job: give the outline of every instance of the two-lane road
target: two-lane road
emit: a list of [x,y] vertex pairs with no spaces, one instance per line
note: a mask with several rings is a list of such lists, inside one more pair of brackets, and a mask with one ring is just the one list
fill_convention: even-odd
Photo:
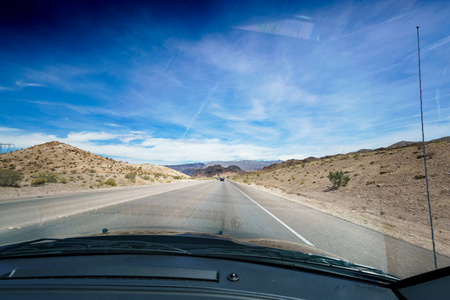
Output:
[[[404,278],[433,269],[433,257],[430,251],[414,246],[340,219],[250,187],[228,181],[190,182],[168,185],[152,186],[120,190],[116,189],[101,191],[95,193],[5,202],[0,203],[0,242],[4,244],[44,237],[69,236],[98,233],[105,227],[111,232],[118,230],[143,230],[148,229],[183,230],[187,231],[229,235],[239,239],[276,239],[309,245],[357,263],[375,267]],[[438,256],[439,267],[450,265],[449,257]]]

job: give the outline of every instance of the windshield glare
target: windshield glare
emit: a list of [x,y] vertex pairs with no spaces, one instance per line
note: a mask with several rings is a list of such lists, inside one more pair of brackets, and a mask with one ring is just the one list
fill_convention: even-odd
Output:
[[450,7],[446,1],[381,1],[373,2],[347,1],[170,1],[102,2],[28,1],[6,1],[0,11],[0,99],[0,246],[43,238],[85,237],[89,236],[170,235],[207,236],[280,249],[327,256],[374,268],[404,278],[450,265],[450,145],[450,78],[447,70],[450,63]]

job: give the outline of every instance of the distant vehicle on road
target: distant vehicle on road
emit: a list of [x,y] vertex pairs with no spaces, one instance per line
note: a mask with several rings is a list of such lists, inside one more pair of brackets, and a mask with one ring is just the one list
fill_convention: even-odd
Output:
[[220,181],[224,181],[226,179],[224,177],[220,177],[219,179]]

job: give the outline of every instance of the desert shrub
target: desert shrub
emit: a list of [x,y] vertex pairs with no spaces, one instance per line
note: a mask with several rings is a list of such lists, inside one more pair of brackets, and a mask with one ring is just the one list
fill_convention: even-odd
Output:
[[23,180],[23,174],[19,172],[14,170],[0,169],[0,186],[6,187],[9,186],[18,186],[18,183]]
[[350,180],[350,177],[346,175],[345,176],[343,171],[338,171],[334,172],[330,171],[328,176],[327,176],[332,183],[333,184],[333,188],[337,188],[336,189],[342,186],[345,187]]
[[103,183],[110,186],[117,186],[117,184],[115,180],[111,178],[109,179],[108,180]]
[[161,176],[163,176],[163,174],[161,173],[156,173],[154,174],[155,178],[157,178]]
[[135,172],[131,172],[127,174],[126,173],[125,178],[126,178],[130,180],[135,180],[136,176],[136,173]]
[[419,180],[417,179],[422,179],[427,178],[423,175],[416,175],[415,174],[414,179]]
[[37,177],[40,178],[44,178],[46,183],[56,183],[57,181],[57,174],[56,174],[52,172],[46,172],[44,173],[39,173]]
[[172,176],[175,180],[179,180],[183,178],[182,177],[178,175],[174,176]]
[[146,180],[150,180],[150,176],[146,175],[145,175],[141,177],[142,179]]
[[67,178],[64,178],[64,177],[60,179],[60,182],[64,184],[66,184],[68,182]]
[[96,170],[94,169],[90,169],[89,172],[92,173],[96,173]]
[[46,182],[45,178],[39,177],[37,178],[36,178],[31,181],[31,185],[34,186],[42,185],[46,183]]

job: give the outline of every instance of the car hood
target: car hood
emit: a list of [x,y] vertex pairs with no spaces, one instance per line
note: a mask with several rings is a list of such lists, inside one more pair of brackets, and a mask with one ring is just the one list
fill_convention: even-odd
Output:
[[218,234],[199,232],[192,231],[174,230],[154,229],[156,230],[140,229],[133,229],[131,230],[120,230],[108,231],[104,233],[95,233],[84,235],[82,237],[97,236],[114,236],[139,235],[162,236],[182,236],[199,237],[226,240],[247,245],[255,245],[259,246],[279,249],[283,250],[300,252],[304,253],[327,256],[338,259],[344,259],[333,254],[308,245],[282,240],[270,238],[257,238],[253,237],[243,238],[239,238],[224,234]]

